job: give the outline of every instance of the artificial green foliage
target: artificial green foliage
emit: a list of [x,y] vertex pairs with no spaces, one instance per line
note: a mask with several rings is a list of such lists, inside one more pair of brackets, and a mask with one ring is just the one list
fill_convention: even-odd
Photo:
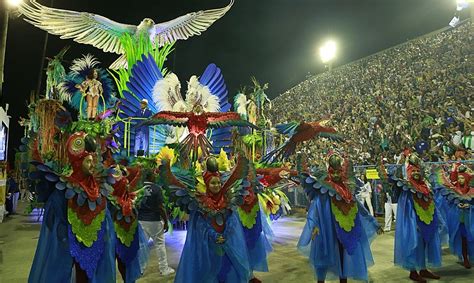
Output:
[[331,203],[331,209],[336,221],[342,229],[346,231],[346,232],[350,232],[355,225],[355,220],[358,210],[357,204],[353,204],[347,215],[346,215],[334,204],[334,200],[332,198]]
[[142,169],[143,170],[153,171],[157,166],[156,164],[156,160],[154,156],[147,157],[143,156],[139,156],[132,162],[132,166],[135,165],[139,165]]
[[413,201],[414,205],[415,211],[420,220],[421,221],[426,224],[428,225],[429,224],[433,221],[435,206],[433,201],[431,201],[427,209],[426,210],[415,201]]
[[134,238],[135,232],[136,234],[138,223],[138,221],[139,220],[135,219],[130,227],[129,231],[127,231],[116,221],[114,221],[114,226],[117,237],[124,246],[130,247],[131,244]]
[[257,131],[254,131],[254,133],[243,136],[242,141],[243,139],[244,144],[245,144],[250,147],[255,143],[256,148],[257,147],[261,147],[262,145],[263,140],[262,137],[261,132]]
[[73,133],[82,131],[93,137],[100,137],[104,138],[109,135],[110,131],[112,127],[113,121],[109,119],[98,122],[97,122],[85,120],[80,120],[72,123],[68,132]]
[[273,168],[278,168],[283,166],[283,164],[284,163],[280,162],[264,163],[256,161],[253,165],[254,165],[255,169]]
[[237,211],[238,211],[239,217],[243,226],[249,229],[250,229],[255,225],[256,221],[257,214],[259,210],[259,203],[257,202],[253,207],[249,213],[248,213],[239,207]]
[[129,79],[133,65],[142,59],[142,55],[152,55],[163,75],[165,75],[167,71],[163,67],[168,55],[173,51],[174,43],[169,44],[159,47],[159,45],[152,42],[147,34],[142,34],[137,37],[129,34],[124,34],[120,40],[124,49],[124,53],[126,56],[128,65],[128,69],[111,70],[109,72],[114,79],[121,97],[123,98],[123,91],[127,91],[129,90],[126,84],[129,80]]
[[85,225],[82,221],[71,208],[68,208],[68,221],[71,225],[73,234],[75,235],[77,240],[82,243],[87,247],[91,247],[96,240],[98,236],[98,232],[101,228],[102,223],[105,218],[105,210],[102,210],[93,220],[90,225]]

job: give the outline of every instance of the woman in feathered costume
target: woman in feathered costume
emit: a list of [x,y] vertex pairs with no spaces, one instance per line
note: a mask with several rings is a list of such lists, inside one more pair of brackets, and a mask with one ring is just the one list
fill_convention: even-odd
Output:
[[86,110],[86,119],[92,119],[96,118],[97,114],[112,106],[115,101],[114,96],[114,91],[113,82],[110,78],[106,70],[96,67],[100,63],[92,55],[88,54],[82,58],[74,60],[69,73],[66,78],[65,82],[60,85],[60,89],[62,100],[67,100],[71,106],[80,112],[80,116],[82,116],[82,111]]
[[245,192],[243,184],[248,172],[248,162],[245,158],[240,157],[231,175],[227,176],[221,175],[216,168],[211,169],[209,165],[206,172],[202,173],[207,192],[201,193],[196,190],[196,182],[194,176],[187,178],[179,177],[180,173],[172,174],[167,161],[162,161],[160,168],[160,175],[172,193],[177,199],[175,203],[190,213],[190,217],[186,239],[175,279],[175,282],[198,283],[234,282],[247,283],[250,278],[250,269],[245,239],[241,224],[235,211],[238,205],[242,205]]
[[110,187],[106,173],[99,171],[100,168],[96,168],[96,149],[95,140],[90,138],[83,132],[77,132],[70,136],[67,142],[67,151],[72,170],[70,175],[61,175],[56,173],[48,166],[40,162],[34,162],[38,171],[31,176],[38,181],[37,190],[41,201],[45,201],[45,213],[35,256],[29,277],[29,282],[70,282],[73,275],[72,271],[74,266],[76,282],[115,282],[115,237],[111,216],[108,209],[107,192]]
[[102,83],[98,80],[98,72],[96,69],[92,69],[85,79],[81,84],[77,84],[75,87],[81,91],[87,102],[87,119],[92,119],[96,118],[99,99],[103,95],[103,90]]
[[447,224],[449,235],[449,245],[451,252],[463,260],[463,266],[467,269],[472,268],[469,259],[474,257],[474,189],[472,181],[473,177],[465,165],[455,164],[450,174],[449,178],[446,177],[442,168],[438,168],[438,177],[437,188],[441,197],[441,206],[444,213]]
[[310,262],[315,271],[318,282],[324,282],[327,277],[338,277],[341,282],[347,282],[347,278],[368,281],[368,267],[374,263],[370,247],[370,243],[377,233],[381,233],[381,229],[375,218],[357,201],[354,194],[356,187],[355,181],[349,161],[335,152],[329,154],[327,161],[327,170],[319,170],[314,176],[302,172],[302,184],[311,201],[310,207],[307,216],[307,221],[298,243],[299,250],[309,256]]
[[424,278],[437,279],[441,277],[427,270],[427,266],[433,267],[437,267],[441,266],[441,247],[440,232],[442,225],[431,189],[428,182],[423,177],[419,158],[414,153],[408,156],[407,173],[407,180],[401,179],[394,176],[391,177],[401,191],[398,201],[396,223],[395,242],[394,263],[399,266],[410,271],[410,279],[417,282],[427,282]]

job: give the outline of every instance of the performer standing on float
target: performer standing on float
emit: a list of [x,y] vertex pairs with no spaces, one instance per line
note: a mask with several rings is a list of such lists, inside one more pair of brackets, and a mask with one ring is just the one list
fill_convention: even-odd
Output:
[[217,163],[214,157],[209,158],[207,164],[207,171],[204,172],[203,177],[206,188],[206,193],[199,193],[196,189],[196,180],[192,178],[181,178],[177,176],[185,176],[187,172],[180,172],[176,176],[172,173],[168,162],[163,160],[160,169],[160,176],[173,196],[178,198],[176,202],[186,211],[190,214],[188,229],[185,243],[174,282],[198,283],[215,283],[219,282],[246,283],[250,280],[250,268],[244,233],[237,214],[235,210],[237,206],[242,205],[245,192],[242,184],[248,173],[248,162],[244,157],[240,157],[231,175],[227,177],[221,176],[216,167],[212,165]]
[[471,264],[468,258],[474,258],[474,187],[472,182],[473,178],[472,174],[465,165],[455,164],[450,174],[450,179],[446,178],[443,170],[440,166],[437,170],[438,180],[437,184],[438,190],[441,196],[441,205],[443,213],[445,217],[449,234],[449,246],[452,253],[463,260],[463,266],[467,269],[471,269]]
[[[139,151],[143,149],[143,155],[147,155],[148,151],[149,137],[149,126],[145,125],[135,127],[135,155],[139,155]],[[147,119],[152,116],[153,113],[148,109],[148,99],[142,99],[140,103],[140,108],[135,114],[135,118],[141,119],[136,123],[140,124],[142,119]]]
[[311,202],[307,217],[307,221],[298,243],[298,249],[308,256],[311,264],[315,271],[318,283],[325,281],[327,277],[338,277],[341,282],[347,282],[347,278],[368,281],[368,267],[374,264],[370,247],[370,243],[377,233],[382,233],[381,228],[374,217],[357,201],[354,194],[356,189],[355,179],[349,161],[333,151],[327,157],[327,170],[317,170],[315,175],[310,175],[302,172],[302,184]]
[[398,201],[396,223],[395,240],[394,263],[399,266],[410,271],[409,279],[418,282],[426,282],[425,278],[434,279],[439,279],[439,276],[429,271],[427,267],[441,267],[441,243],[439,229],[441,224],[432,191],[428,183],[424,178],[422,174],[421,161],[415,153],[408,156],[407,175],[406,179],[402,179],[395,176],[391,176],[392,182],[393,180],[401,191]]
[[98,72],[96,69],[92,69],[88,76],[86,80],[85,80],[80,84],[76,85],[76,88],[80,90],[83,94],[86,99],[87,105],[87,119],[93,119],[97,116],[98,102],[103,93],[103,89],[102,84],[98,79]]

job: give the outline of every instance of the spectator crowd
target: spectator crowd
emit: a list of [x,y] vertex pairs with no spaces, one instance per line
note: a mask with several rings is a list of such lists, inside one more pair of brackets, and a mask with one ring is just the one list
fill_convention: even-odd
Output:
[[[351,157],[356,164],[374,164],[382,158],[387,158],[389,162],[399,163],[402,152],[407,149],[418,152],[425,160],[436,161],[459,159],[473,159],[474,139],[474,82],[474,48],[473,35],[474,25],[466,21],[457,27],[446,29],[415,39],[365,58],[310,78],[282,94],[273,100],[273,106],[269,113],[271,121],[276,124],[292,121],[314,121],[329,118],[333,127],[346,137],[346,142],[340,145]],[[320,162],[331,141],[320,139],[307,144],[301,149],[316,163]]]

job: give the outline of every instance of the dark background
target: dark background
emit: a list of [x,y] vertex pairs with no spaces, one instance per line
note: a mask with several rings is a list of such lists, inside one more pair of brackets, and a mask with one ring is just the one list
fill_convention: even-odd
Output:
[[[318,46],[327,39],[334,39],[338,45],[338,53],[334,65],[341,65],[390,47],[421,35],[447,26],[455,11],[455,0],[237,0],[231,10],[201,35],[177,43],[175,51],[165,65],[179,76],[185,88],[185,82],[193,74],[201,74],[209,63],[215,63],[222,69],[231,96],[242,86],[251,84],[250,76],[255,76],[262,83],[269,82],[267,94],[272,98],[304,80],[307,75],[322,72],[324,68],[317,55]],[[10,103],[9,113],[12,117],[10,124],[10,160],[24,131],[17,122],[19,116],[27,117],[27,101],[31,90],[36,90],[42,55],[45,32],[27,23],[20,18],[11,18],[9,24],[6,55],[4,93],[1,104]],[[114,0],[87,1],[81,0],[55,0],[53,7],[95,13],[122,23],[137,24],[145,17],[150,17],[157,22],[166,21],[189,12],[226,6],[228,1],[221,0],[175,0],[171,1],[141,0],[134,1]],[[46,56],[54,56],[66,45],[72,45],[65,58],[70,61],[84,54],[90,53],[98,57],[105,67],[114,61],[117,55],[106,53],[86,45],[81,45],[70,40],[61,40],[56,36],[49,36]],[[38,0],[43,4],[49,6],[51,0]],[[45,85],[43,75],[42,90]]]

